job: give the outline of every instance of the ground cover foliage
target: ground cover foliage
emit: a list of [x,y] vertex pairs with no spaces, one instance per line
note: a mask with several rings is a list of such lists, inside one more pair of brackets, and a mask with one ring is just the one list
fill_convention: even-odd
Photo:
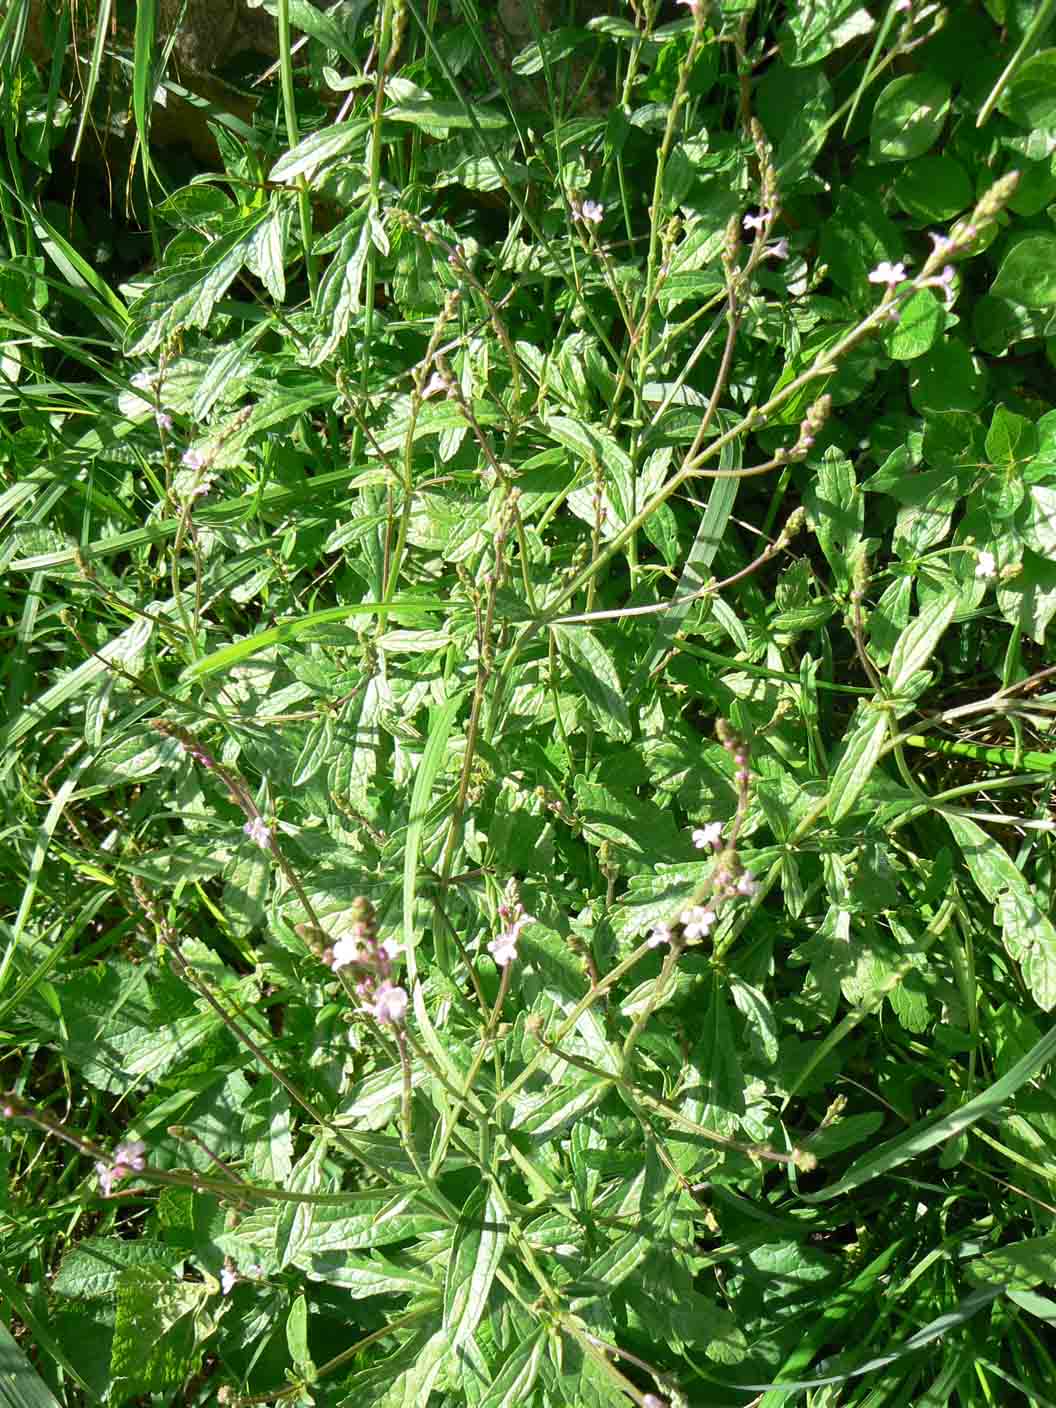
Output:
[[0,1282],[6,1402],[29,1405],[147,1402],[561,1408],[1056,1402],[1056,1144],[1050,639],[1056,607],[1056,412],[1051,403],[1056,295],[1056,41],[1050,2],[520,5],[428,0],[277,4],[276,59],[184,30],[152,3],[35,6],[9,0],[0,29],[4,138],[0,483],[4,694],[0,1024],[4,1045]]

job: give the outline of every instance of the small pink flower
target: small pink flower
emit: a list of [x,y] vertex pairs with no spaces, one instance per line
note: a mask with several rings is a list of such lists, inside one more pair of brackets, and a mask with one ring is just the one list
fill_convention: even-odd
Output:
[[786,260],[789,255],[789,242],[787,237],[783,237],[765,246],[764,257],[774,258],[780,261]]
[[228,1295],[231,1291],[239,1278],[238,1277],[237,1271],[225,1265],[221,1270],[219,1278],[223,1295]]
[[409,1002],[408,994],[403,988],[395,985],[387,980],[378,986],[372,1003],[366,1008],[380,1024],[398,1025],[403,1022]]
[[933,254],[946,255],[954,246],[956,241],[942,234],[934,232],[928,232],[929,236],[933,244]]
[[602,220],[604,213],[604,206],[600,203],[588,198],[585,202],[573,201],[572,206],[572,217],[585,223],[599,224]]
[[488,950],[497,966],[504,968],[517,959],[516,935],[508,931],[504,931],[488,944]]
[[263,850],[270,850],[272,834],[271,829],[261,816],[256,816],[244,825],[243,830],[245,835]]
[[421,392],[422,399],[427,399],[436,394],[446,394],[449,389],[449,383],[440,371],[434,371]]
[[868,275],[868,281],[874,283],[883,283],[890,287],[894,287],[906,279],[906,270],[903,263],[891,263],[885,260],[880,262]]
[[166,431],[171,429],[173,424],[171,416],[167,413],[163,411],[155,411],[155,418],[158,428]]
[[503,903],[499,908],[500,917],[505,921],[505,927],[488,945],[488,950],[498,967],[505,967],[517,957],[517,944],[521,930],[529,924],[536,922],[534,916],[525,913],[522,905],[518,903],[515,907]]
[[651,1393],[643,1395],[642,1404],[642,1408],[668,1408],[667,1401]]
[[752,872],[745,870],[738,879],[736,887],[737,893],[743,896],[753,896],[759,891],[760,887],[759,883],[754,877]]
[[101,1160],[96,1162],[95,1168],[103,1195],[109,1196],[114,1186],[132,1172],[141,1172],[146,1166],[145,1150],[147,1146],[141,1141],[130,1141],[119,1144],[114,1150],[109,1163]]
[[204,467],[206,463],[206,457],[204,453],[197,449],[193,448],[185,451],[181,457],[181,462],[184,467],[190,470],[195,471]]

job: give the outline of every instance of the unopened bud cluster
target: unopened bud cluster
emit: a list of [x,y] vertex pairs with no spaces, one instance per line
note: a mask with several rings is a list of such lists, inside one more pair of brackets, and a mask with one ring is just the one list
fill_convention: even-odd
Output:
[[790,458],[803,458],[813,446],[818,435],[831,414],[832,400],[830,394],[823,394],[811,406],[801,424],[798,439],[790,454]]
[[373,905],[366,897],[360,896],[352,902],[352,925],[323,955],[323,960],[335,971],[348,967],[353,971],[355,993],[365,1011],[383,1025],[400,1025],[404,1020],[409,1001],[407,991],[391,981],[392,961],[402,947],[394,940],[379,941],[376,914]]

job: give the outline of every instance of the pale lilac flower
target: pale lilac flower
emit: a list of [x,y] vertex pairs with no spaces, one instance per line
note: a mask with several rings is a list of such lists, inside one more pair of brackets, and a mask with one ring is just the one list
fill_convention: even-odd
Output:
[[922,280],[922,287],[937,288],[941,290],[944,302],[947,308],[951,307],[955,296],[954,289],[955,271],[952,265],[945,265],[940,274]]
[[196,482],[189,492],[187,497],[193,500],[208,495],[212,488],[217,476],[209,474],[204,476]]
[[869,282],[885,284],[892,288],[906,279],[906,270],[904,264],[900,262],[893,264],[885,260],[879,263],[867,276]]
[[243,826],[243,831],[246,836],[262,849],[266,850],[270,849],[271,839],[271,829],[261,816],[257,816]]
[[692,840],[695,847],[701,849],[711,848],[720,849],[724,824],[720,820],[706,824],[704,827],[694,829],[692,833]]
[[912,8],[912,0],[894,0],[893,11],[897,12],[906,11]]
[[197,449],[193,448],[185,451],[181,457],[181,462],[184,467],[192,471],[196,471],[203,468],[206,463],[206,457],[204,453]]
[[746,870],[739,877],[737,881],[736,888],[738,894],[749,897],[754,895],[760,890],[760,885],[751,872]]
[[743,228],[747,231],[758,231],[763,229],[771,217],[771,211],[764,209],[757,214],[746,214],[743,218],[742,222]]
[[434,371],[421,392],[422,399],[427,399],[436,394],[446,394],[449,388],[449,383],[440,371]]
[[601,203],[589,199],[581,203],[577,200],[572,202],[572,213],[574,218],[585,223],[599,224],[603,219],[604,207]]
[[[642,1408],[668,1408],[667,1401],[651,1393],[643,1395],[642,1404]],[[684,1],[680,0],[680,4]]]
[[694,15],[701,9],[701,0],[677,0],[677,4],[685,5]]
[[375,991],[373,1002],[366,1008],[380,1024],[398,1025],[403,1022],[409,1002],[408,993],[401,987],[397,986],[386,980]]
[[955,246],[956,242],[955,240],[942,234],[928,231],[929,237],[932,241],[933,245],[933,254],[945,255]]
[[154,374],[148,370],[141,370],[133,375],[130,380],[131,386],[137,390],[147,390],[152,389],[154,382]]
[[997,574],[997,562],[993,553],[988,550],[984,550],[979,553],[975,573],[977,577],[987,580],[993,579]]
[[146,1166],[146,1144],[142,1141],[129,1141],[120,1144],[114,1149],[110,1163],[101,1160],[96,1162],[95,1167],[102,1192],[109,1197],[115,1184],[121,1181],[131,1172],[141,1172]]
[[497,966],[504,968],[517,959],[516,935],[508,931],[504,931],[488,944],[488,950]]
[[155,412],[155,418],[158,428],[164,430],[170,430],[173,424],[171,416],[167,413],[159,410]]
[[705,937],[713,926],[716,919],[715,912],[706,907],[697,905],[683,911],[679,918],[684,930],[684,937],[688,940]]
[[783,237],[766,246],[764,250],[764,257],[773,258],[782,261],[788,258],[789,254],[789,242],[787,237]]
[[496,964],[501,967],[505,967],[517,957],[517,943],[521,930],[529,924],[535,922],[535,917],[524,913],[523,906],[518,903],[514,908],[503,903],[499,908],[500,917],[505,921],[505,927],[488,945],[488,950]]
[[219,1278],[221,1286],[222,1294],[226,1296],[231,1292],[238,1279],[237,1271],[225,1265],[221,1270]]
[[654,927],[647,941],[649,947],[656,948],[672,941],[672,932],[669,926],[663,923],[658,923]]

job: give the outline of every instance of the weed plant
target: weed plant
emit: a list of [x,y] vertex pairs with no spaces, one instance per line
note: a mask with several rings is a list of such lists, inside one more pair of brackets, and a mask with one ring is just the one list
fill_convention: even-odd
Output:
[[177,43],[171,4],[6,2],[0,23],[3,257],[0,261],[1,680],[0,1027],[3,1042],[0,1393],[13,1406],[271,1403],[339,1408],[928,1407],[1056,1404],[1056,1162],[1052,624],[1056,611],[1056,5],[1053,1],[615,0],[611,4],[273,0],[276,57],[235,48],[245,6],[188,4]]

